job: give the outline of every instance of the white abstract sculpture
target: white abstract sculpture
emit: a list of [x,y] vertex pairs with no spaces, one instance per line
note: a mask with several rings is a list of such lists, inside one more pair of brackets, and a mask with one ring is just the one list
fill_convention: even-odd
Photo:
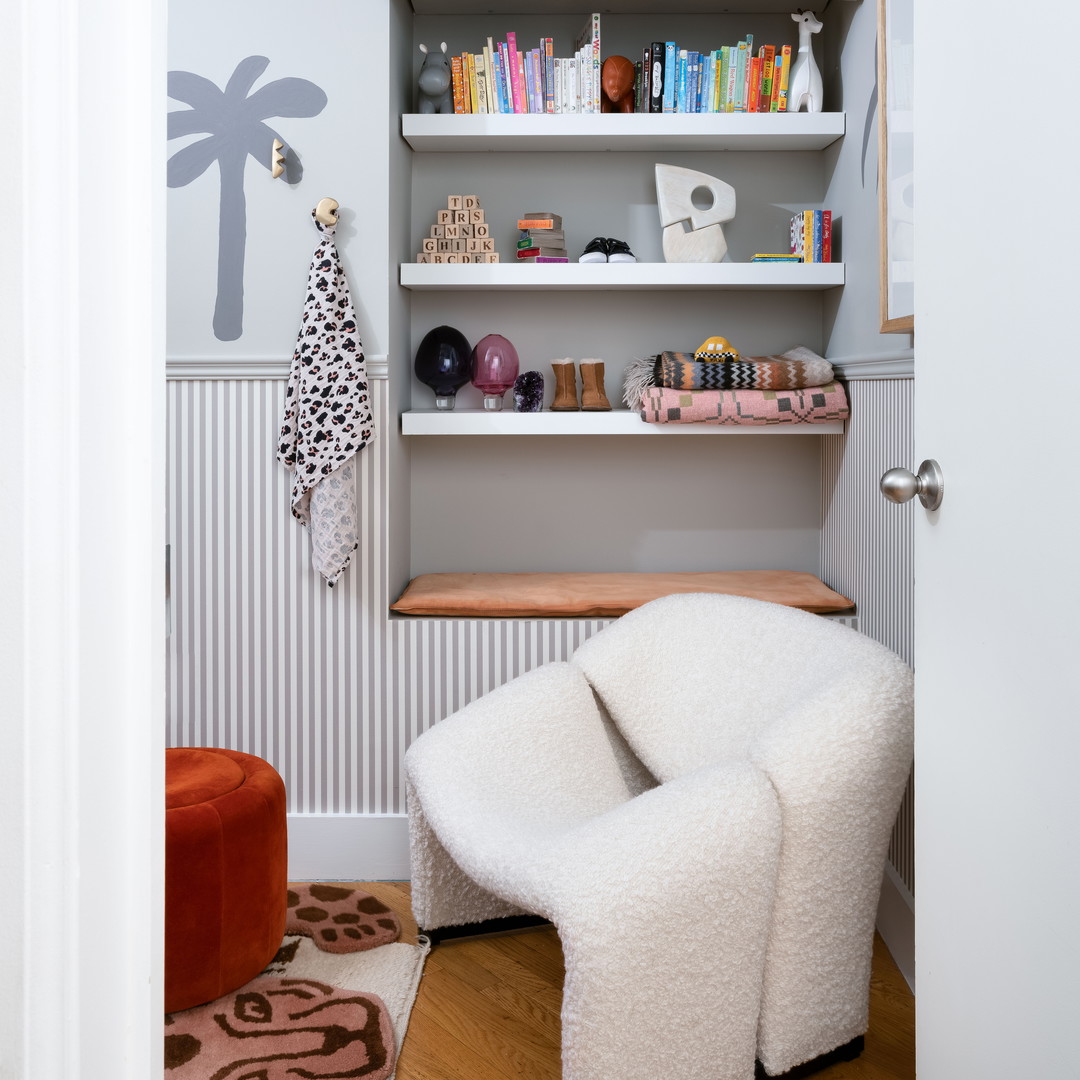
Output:
[[823,107],[822,77],[813,55],[812,35],[821,31],[822,23],[809,11],[799,13],[792,13],[791,18],[799,24],[799,41],[797,58],[790,71],[788,83],[787,112],[798,112],[805,103],[807,113],[821,112]]
[[708,174],[677,166],[657,164],[655,170],[658,206],[663,233],[663,249],[666,262],[720,262],[727,250],[727,243],[720,226],[735,216],[735,191],[730,185]]

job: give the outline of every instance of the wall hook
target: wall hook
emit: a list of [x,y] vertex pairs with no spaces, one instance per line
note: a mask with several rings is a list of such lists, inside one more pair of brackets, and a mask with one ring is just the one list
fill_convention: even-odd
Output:
[[284,149],[284,144],[276,138],[273,142],[272,153],[272,163],[271,172],[272,178],[277,178],[281,176],[284,171],[284,164],[285,156],[282,152]]
[[327,197],[320,200],[316,206],[315,211],[315,216],[318,221],[325,225],[335,225],[338,221],[336,212],[339,207],[338,202],[332,198]]

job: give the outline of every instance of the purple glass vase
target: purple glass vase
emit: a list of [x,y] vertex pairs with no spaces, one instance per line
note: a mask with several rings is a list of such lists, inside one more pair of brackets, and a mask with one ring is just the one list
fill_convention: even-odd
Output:
[[471,381],[483,394],[483,406],[485,410],[497,411],[502,409],[504,393],[513,386],[519,370],[519,359],[515,348],[509,340],[498,334],[490,334],[478,341],[472,353]]

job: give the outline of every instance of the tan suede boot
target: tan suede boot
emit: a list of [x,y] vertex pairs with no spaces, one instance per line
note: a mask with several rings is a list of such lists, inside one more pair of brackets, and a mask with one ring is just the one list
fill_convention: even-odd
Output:
[[604,361],[590,359],[580,361],[580,367],[582,386],[581,407],[583,411],[611,411],[612,407],[605,393],[604,384]]
[[574,361],[570,358],[550,361],[555,377],[555,397],[550,407],[551,411],[579,411],[580,407],[578,402]]

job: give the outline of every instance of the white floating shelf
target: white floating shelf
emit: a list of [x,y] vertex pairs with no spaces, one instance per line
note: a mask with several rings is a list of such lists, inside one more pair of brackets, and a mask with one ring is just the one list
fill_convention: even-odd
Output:
[[824,290],[845,284],[844,263],[799,264],[785,263],[572,263],[561,264],[456,264],[406,263],[400,265],[400,285],[415,291],[448,290],[456,291],[495,290],[687,290],[776,290],[783,291]]
[[[419,15],[507,14],[512,15],[539,14],[543,15],[564,14],[578,15],[590,9],[578,0],[412,0],[413,11]],[[719,3],[715,0],[676,0],[666,5],[658,5],[657,0],[612,0],[600,9],[605,14],[656,14],[659,8],[665,14],[697,14],[714,15],[728,13],[747,14],[784,13],[792,11],[789,0],[730,0]]]
[[831,435],[844,433],[844,422],[763,425],[755,426],[718,425],[700,423],[678,424],[655,424],[644,422],[637,412],[623,409],[609,412],[557,412],[519,413],[511,411],[457,410],[447,412],[433,409],[405,411],[401,418],[403,435],[471,436],[478,435],[646,435]]
[[797,113],[787,114],[603,114],[595,115],[497,114],[444,115],[410,114],[402,115],[402,134],[416,152],[441,152],[668,151],[769,151],[820,150],[844,136],[845,113]]

